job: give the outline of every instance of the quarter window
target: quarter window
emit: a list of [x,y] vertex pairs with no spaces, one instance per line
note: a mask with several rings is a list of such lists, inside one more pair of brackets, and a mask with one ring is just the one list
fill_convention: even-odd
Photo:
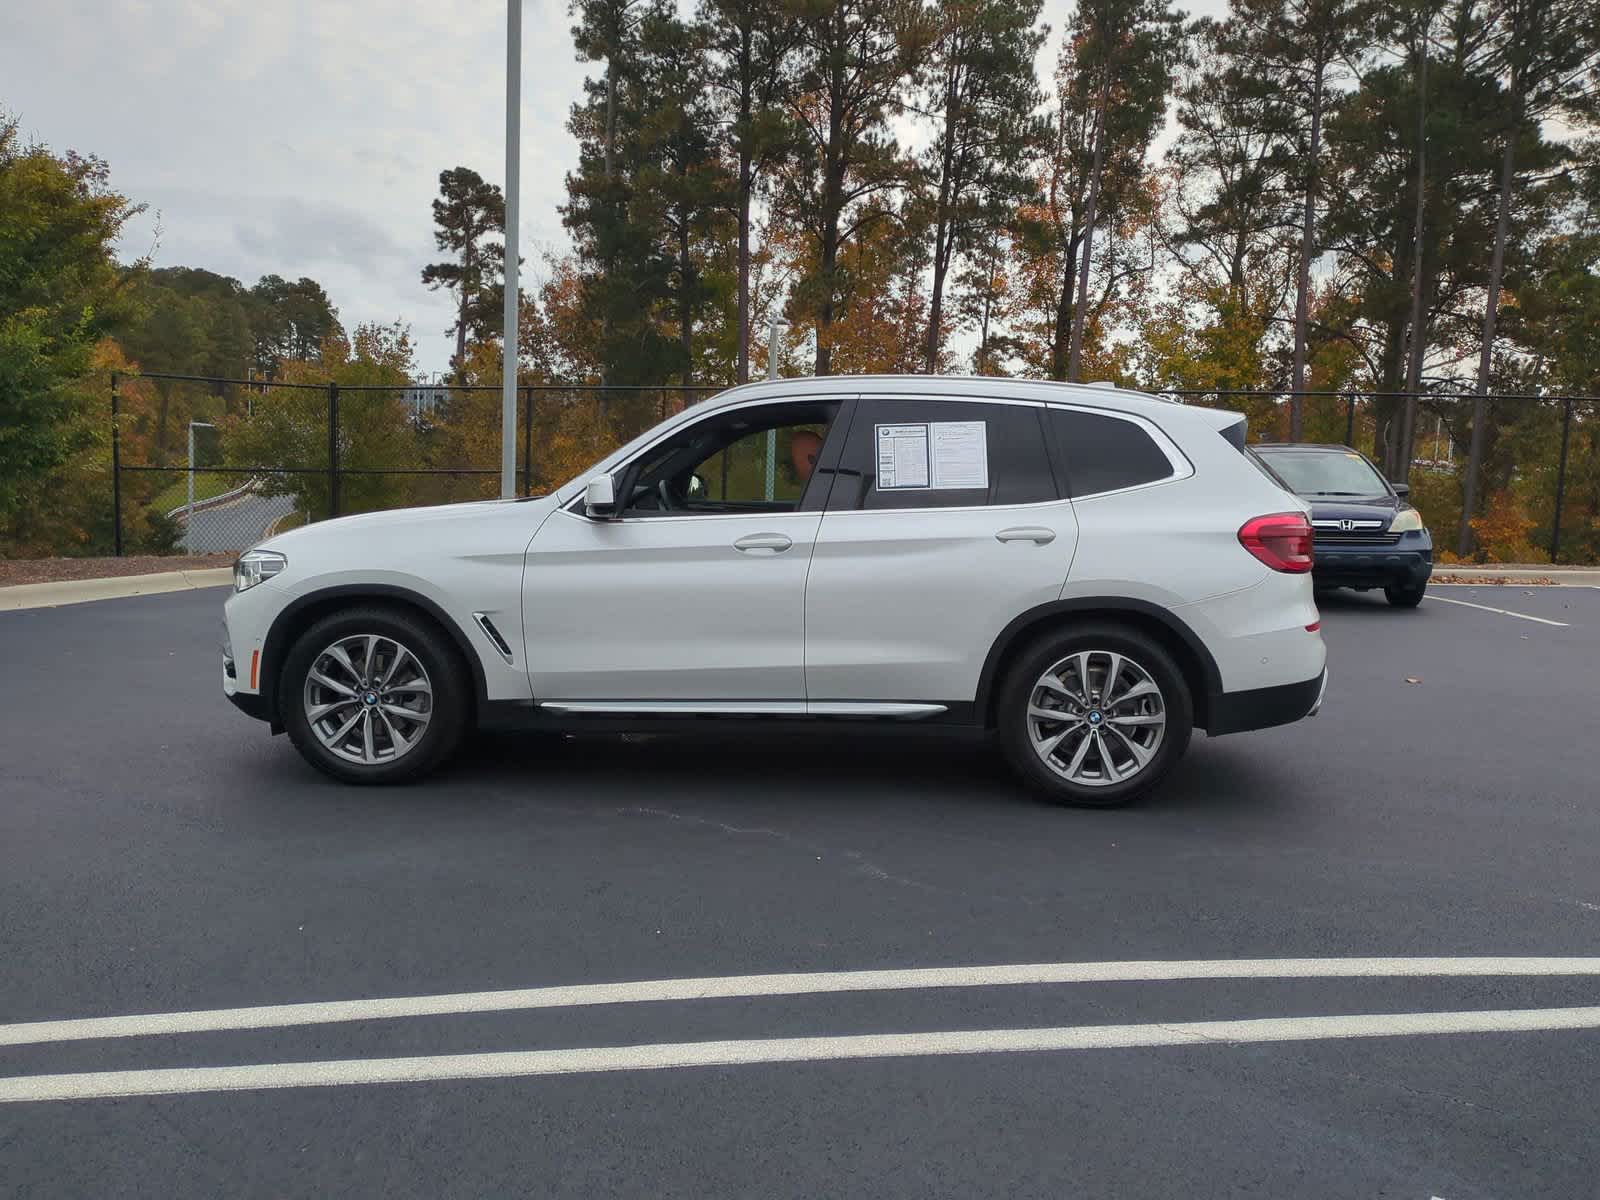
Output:
[[1133,421],[1077,409],[1051,408],[1047,419],[1070,496],[1085,496],[1137,486],[1165,479],[1175,474],[1172,462],[1146,431]]
[[831,510],[937,508],[1036,503],[1059,498],[1044,441],[1040,406],[940,400],[865,398],[859,403],[835,477],[828,505]]

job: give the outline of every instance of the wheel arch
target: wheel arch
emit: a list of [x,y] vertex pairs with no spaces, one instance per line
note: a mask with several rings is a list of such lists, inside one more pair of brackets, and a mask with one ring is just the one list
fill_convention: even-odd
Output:
[[1092,621],[1120,624],[1150,636],[1166,649],[1182,672],[1191,692],[1196,727],[1205,728],[1210,718],[1211,697],[1222,692],[1220,671],[1214,658],[1198,635],[1171,611],[1153,603],[1126,597],[1076,597],[1042,604],[1016,617],[1003,629],[991,647],[980,674],[975,707],[979,722],[989,728],[995,725],[999,685],[1011,663],[1038,637]]
[[305,630],[322,617],[361,602],[368,601],[407,611],[437,628],[455,646],[471,674],[474,709],[481,708],[487,698],[487,683],[482,663],[463,630],[436,602],[412,590],[392,585],[370,584],[353,584],[322,588],[295,599],[278,614],[269,629],[262,648],[262,672],[259,687],[275,730],[278,725],[278,692],[282,664],[290,648]]

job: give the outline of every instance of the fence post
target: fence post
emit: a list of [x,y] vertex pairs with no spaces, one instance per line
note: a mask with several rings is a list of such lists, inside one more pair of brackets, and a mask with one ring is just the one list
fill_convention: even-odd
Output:
[[329,517],[337,517],[340,513],[339,429],[339,388],[337,382],[330,382],[328,386],[328,446],[329,468]]
[[531,435],[533,419],[533,389],[527,386],[524,390],[523,451],[523,495],[533,495],[531,469]]
[[120,495],[120,449],[118,372],[111,372],[111,431],[114,550],[116,556],[120,558],[124,554],[122,511]]
[[1569,398],[1563,401],[1563,416],[1551,543],[1550,560],[1552,564],[1558,563],[1559,557],[1561,522],[1563,508],[1573,401]]
[[1356,397],[1354,393],[1348,393],[1346,397],[1346,427],[1345,442],[1346,446],[1353,449],[1355,411]]

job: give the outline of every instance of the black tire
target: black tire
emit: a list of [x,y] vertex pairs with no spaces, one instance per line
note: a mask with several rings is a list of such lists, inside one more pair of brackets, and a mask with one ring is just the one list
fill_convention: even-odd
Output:
[[[331,777],[353,784],[388,784],[409,782],[425,775],[446,760],[460,745],[471,715],[470,677],[456,646],[431,623],[404,610],[385,606],[363,605],[324,616],[307,629],[291,647],[278,683],[279,717],[291,741],[308,762]],[[371,634],[401,645],[419,663],[431,690],[427,722],[416,738],[402,753],[389,741],[390,759],[366,763],[339,756],[314,730],[306,710],[307,676],[324,652],[341,639]],[[419,698],[407,702],[422,705]]]
[[[1011,766],[1028,784],[1048,798],[1064,805],[1102,808],[1119,806],[1141,798],[1154,789],[1183,755],[1193,730],[1193,699],[1183,674],[1163,647],[1143,633],[1125,626],[1096,622],[1043,636],[1022,652],[1005,675],[997,701],[998,740]],[[1079,783],[1047,765],[1031,738],[1028,710],[1036,685],[1046,671],[1074,654],[1100,651],[1116,653],[1135,664],[1156,684],[1166,723],[1151,760],[1121,781],[1102,784]],[[1112,770],[1118,769],[1114,745]],[[1102,659],[1102,675],[1110,659]],[[1123,766],[1135,762],[1130,753]]]
[[1397,586],[1393,585],[1385,587],[1384,591],[1389,604],[1398,608],[1416,608],[1425,596],[1426,584],[1414,587],[1401,585]]

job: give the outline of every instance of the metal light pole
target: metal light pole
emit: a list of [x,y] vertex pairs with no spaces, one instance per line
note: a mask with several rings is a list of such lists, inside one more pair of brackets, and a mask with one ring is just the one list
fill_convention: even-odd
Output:
[[518,227],[519,216],[520,134],[521,0],[507,0],[506,118],[506,206],[504,270],[505,293],[503,319],[501,499],[512,499],[515,495],[516,392],[519,356],[518,337],[519,284]]
[[[789,327],[790,322],[775,314],[769,324],[768,361],[768,380],[779,379],[780,338],[781,332]],[[776,442],[775,429],[767,432],[765,471],[765,500],[774,500],[776,457]]]
[[187,449],[188,453],[186,523],[192,523],[195,504],[195,429],[199,427],[215,429],[215,424],[191,420],[188,425]]

